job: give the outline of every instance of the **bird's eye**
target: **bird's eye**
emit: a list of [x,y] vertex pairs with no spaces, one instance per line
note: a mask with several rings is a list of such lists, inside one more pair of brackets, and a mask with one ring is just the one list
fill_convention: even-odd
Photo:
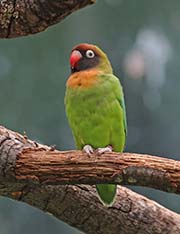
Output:
[[86,53],[86,57],[89,58],[93,58],[95,55],[93,51],[91,50],[87,50]]

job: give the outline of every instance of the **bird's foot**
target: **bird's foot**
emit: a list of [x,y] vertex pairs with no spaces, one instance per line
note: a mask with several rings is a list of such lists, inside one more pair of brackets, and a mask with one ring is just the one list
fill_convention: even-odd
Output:
[[86,145],[83,147],[83,151],[89,156],[94,153],[94,150],[91,145]]
[[97,154],[100,155],[104,153],[112,152],[113,148],[112,150],[112,146],[106,146],[108,147],[101,148],[97,148],[96,151]]

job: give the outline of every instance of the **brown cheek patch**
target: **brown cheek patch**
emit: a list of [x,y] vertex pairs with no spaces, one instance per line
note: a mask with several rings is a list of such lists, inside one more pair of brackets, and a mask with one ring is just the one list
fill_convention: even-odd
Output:
[[83,88],[87,88],[92,86],[97,83],[98,77],[99,74],[100,76],[100,72],[96,70],[91,70],[89,71],[83,71],[77,72],[72,74],[67,81],[67,87],[75,88],[79,87]]

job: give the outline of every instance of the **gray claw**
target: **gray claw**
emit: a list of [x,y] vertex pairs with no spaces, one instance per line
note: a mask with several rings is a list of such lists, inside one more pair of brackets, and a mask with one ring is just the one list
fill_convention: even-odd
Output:
[[100,148],[99,148],[96,150],[98,155],[100,155],[104,153],[112,152],[112,147],[110,146],[106,146],[108,147]]
[[94,153],[94,150],[91,145],[86,145],[83,147],[83,151],[89,156]]

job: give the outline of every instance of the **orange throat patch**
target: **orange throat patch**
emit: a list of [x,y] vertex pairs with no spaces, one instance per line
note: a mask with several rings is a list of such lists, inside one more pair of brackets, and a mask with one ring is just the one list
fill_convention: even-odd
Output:
[[67,81],[67,87],[76,88],[87,88],[92,86],[96,84],[98,80],[98,75],[102,74],[101,73],[101,72],[95,69],[90,69],[92,70],[88,70],[76,72],[70,75],[70,76]]

